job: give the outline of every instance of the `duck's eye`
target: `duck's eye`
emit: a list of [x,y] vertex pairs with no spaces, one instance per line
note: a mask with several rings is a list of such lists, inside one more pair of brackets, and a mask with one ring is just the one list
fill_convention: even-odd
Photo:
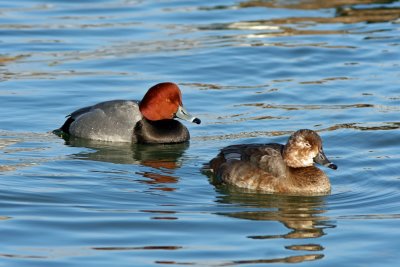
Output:
[[310,148],[311,148],[311,144],[307,142],[304,143],[305,147]]

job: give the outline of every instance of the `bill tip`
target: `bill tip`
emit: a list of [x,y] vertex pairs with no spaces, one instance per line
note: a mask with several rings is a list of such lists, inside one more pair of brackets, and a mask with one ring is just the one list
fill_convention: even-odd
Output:
[[194,118],[192,121],[193,123],[200,124],[201,122],[202,121],[198,118]]

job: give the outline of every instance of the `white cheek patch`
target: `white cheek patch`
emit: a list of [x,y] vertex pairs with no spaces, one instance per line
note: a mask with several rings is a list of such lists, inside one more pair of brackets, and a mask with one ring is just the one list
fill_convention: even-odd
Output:
[[314,158],[307,157],[309,158],[304,158],[300,160],[303,167],[304,166],[312,166],[314,162],[313,159]]
[[292,150],[291,157],[293,162],[296,162],[296,166],[300,167],[304,167],[311,166],[314,164],[314,158],[317,154],[319,152],[310,149],[310,146],[308,142],[300,142],[296,143],[296,148]]

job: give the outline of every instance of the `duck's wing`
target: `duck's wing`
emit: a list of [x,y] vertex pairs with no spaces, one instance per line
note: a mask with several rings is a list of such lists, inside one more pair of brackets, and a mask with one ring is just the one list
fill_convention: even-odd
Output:
[[79,116],[88,112],[94,107],[92,106],[86,106],[88,107],[81,108],[77,110],[66,116],[67,119],[66,120],[64,123],[60,128],[61,131],[68,134],[70,133],[70,129],[69,131],[70,126],[75,120]]
[[91,106],[87,106],[79,109],[66,116],[67,120],[66,119],[65,123],[59,128],[66,133],[69,133],[71,124],[81,116],[84,115],[91,115],[97,112],[97,111],[101,111],[106,114],[110,114],[115,107],[120,105],[124,103],[126,101],[124,100],[111,100],[113,101],[109,101],[101,102],[97,104]]
[[270,174],[274,177],[281,177],[285,176],[286,172],[286,165],[283,160],[282,155],[283,145],[274,143],[269,144],[258,144],[244,145],[241,149],[241,156],[240,160],[248,163]]
[[[283,160],[282,153],[283,145],[279,144],[244,144],[240,145],[233,145],[222,149],[219,155],[210,162],[210,166],[214,173],[221,177],[229,168],[225,167],[235,164],[240,164],[242,170],[246,169],[258,172],[265,172],[274,177],[284,177],[286,173],[286,165]],[[233,175],[232,173],[227,175]]]
[[142,117],[138,105],[138,101],[124,100],[114,100],[110,101],[102,102],[95,105],[82,108],[75,111],[69,115],[61,130],[74,136],[95,140],[114,141],[131,142],[135,125]]

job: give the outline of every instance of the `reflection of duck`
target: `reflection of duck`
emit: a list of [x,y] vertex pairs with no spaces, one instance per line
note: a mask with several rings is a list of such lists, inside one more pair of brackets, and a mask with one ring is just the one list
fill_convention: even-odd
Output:
[[179,118],[200,124],[200,120],[190,115],[183,107],[181,92],[177,85],[173,83],[160,83],[150,88],[141,101],[129,100],[114,100],[99,103],[95,105],[82,108],[73,112],[59,130],[54,133],[61,135],[68,135],[93,140],[139,143],[176,143],[188,141],[190,137],[187,128],[179,122],[172,119]]
[[[315,239],[325,235],[324,230],[328,228],[334,228],[335,226],[328,218],[322,215],[326,212],[324,198],[323,196],[292,196],[254,193],[247,190],[235,187],[230,187],[218,186],[217,191],[223,195],[219,197],[218,202],[235,205],[235,212],[229,212],[217,213],[219,215],[248,220],[267,221],[277,221],[281,223],[290,230],[288,233],[282,234],[249,235],[248,238],[259,240],[281,239],[295,239],[302,243],[296,243],[284,247],[287,249],[297,251],[311,251],[315,253],[312,254],[295,256],[287,258],[267,259],[263,261],[268,262],[298,262],[321,259],[324,255],[320,253],[315,252],[324,250],[324,247],[316,241],[312,242],[308,241],[311,238]],[[305,241],[300,241],[303,239],[308,239]]]
[[77,157],[90,160],[109,162],[119,164],[138,164],[159,169],[159,168],[174,169],[179,167],[179,163],[178,161],[182,156],[185,150],[189,147],[189,143],[169,144],[153,144],[149,145],[141,144],[114,143],[101,141],[90,140],[79,138],[70,137],[65,144],[74,147],[85,147],[96,151],[84,152],[74,155]]
[[330,193],[330,183],[328,177],[321,170],[314,166],[314,162],[321,164],[333,169],[338,167],[330,162],[324,154],[322,146],[322,140],[316,132],[306,129],[302,129],[297,131],[291,135],[286,145],[276,144],[250,144],[234,145],[223,148],[218,156],[209,162],[210,169],[219,181],[228,184],[234,185],[238,187],[274,193],[284,193],[305,195],[310,194],[314,195]]
[[[180,168],[181,163],[181,159],[185,151],[189,146],[188,142],[176,144],[139,144],[113,143],[101,141],[97,141],[71,137],[66,142],[66,144],[75,147],[85,147],[93,150],[78,153],[72,156],[81,159],[108,162],[119,164],[136,164],[152,168],[151,169],[143,172],[136,172],[139,174],[147,179],[139,182],[141,182],[153,185],[162,185],[168,183],[176,183],[179,179],[173,175],[175,169]],[[155,188],[158,189],[168,191],[175,190],[168,187]]]

